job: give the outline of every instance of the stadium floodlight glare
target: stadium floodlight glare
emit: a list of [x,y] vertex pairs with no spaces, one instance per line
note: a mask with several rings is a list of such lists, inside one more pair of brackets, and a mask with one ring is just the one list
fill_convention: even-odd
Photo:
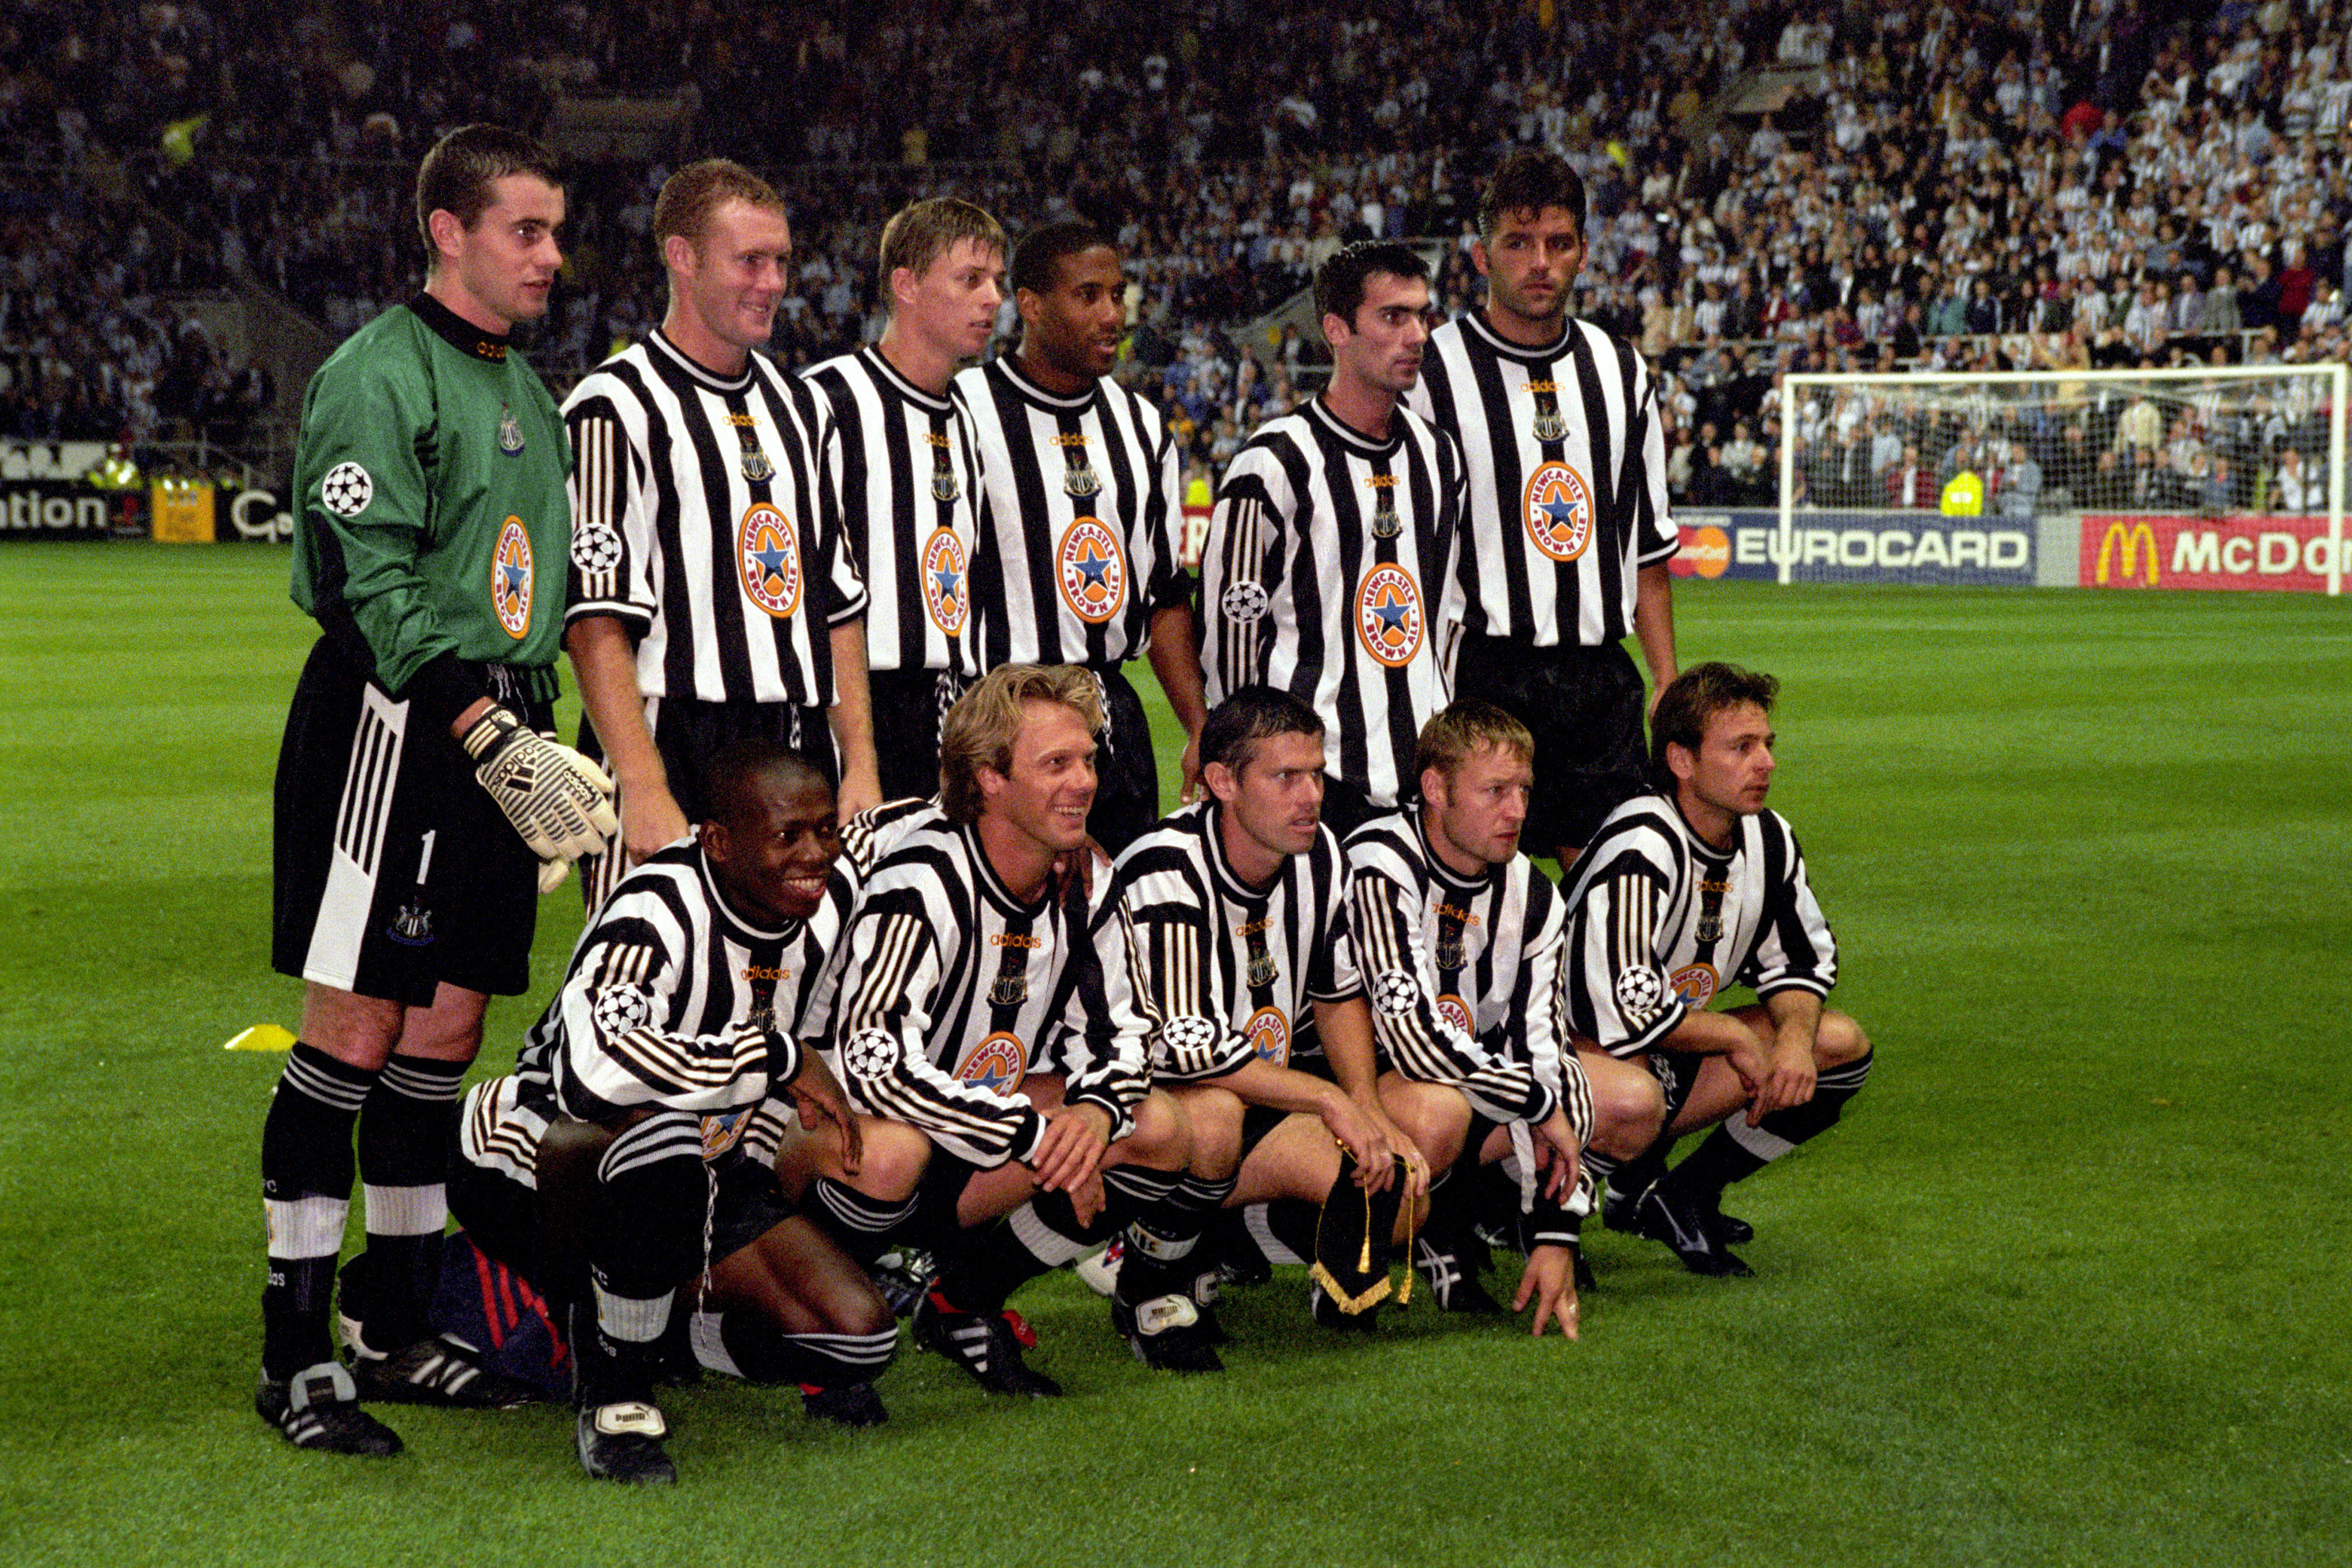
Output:
[[[2005,372],[1790,373],[1785,378],[1779,456],[1779,529],[1772,552],[1781,583],[1795,580],[1801,514],[1885,512],[1895,506],[2029,520],[2114,517],[2128,558],[2141,533],[2136,518],[2303,519],[2298,533],[2264,534],[2259,570],[2324,580],[2327,594],[2341,594],[2347,567],[2344,528],[2347,366],[2331,363],[2219,365],[2168,370],[2055,370]],[[2210,555],[2218,547],[2202,535],[2193,548]],[[1906,486],[1902,476],[1915,464],[1920,476]]]

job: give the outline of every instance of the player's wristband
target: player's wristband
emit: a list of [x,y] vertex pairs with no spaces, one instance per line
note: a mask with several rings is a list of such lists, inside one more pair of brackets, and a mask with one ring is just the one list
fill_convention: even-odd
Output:
[[764,1047],[770,1094],[780,1095],[799,1071],[802,1064],[800,1046],[795,1040],[772,1027],[762,1027],[760,1031]]

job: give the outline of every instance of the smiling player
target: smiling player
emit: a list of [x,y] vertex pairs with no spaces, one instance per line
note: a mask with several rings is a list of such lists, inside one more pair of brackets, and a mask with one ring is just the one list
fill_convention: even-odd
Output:
[[1084,848],[1097,787],[1095,758],[1103,720],[1095,677],[1085,669],[1014,664],[993,670],[961,697],[941,726],[941,804],[902,823],[873,874],[807,1019],[839,1064],[860,1117],[865,1161],[846,1160],[839,1135],[820,1128],[792,1154],[793,1181],[808,1180],[823,1219],[849,1253],[870,1265],[901,1230],[912,1228],[942,1267],[913,1316],[917,1343],[950,1358],[993,1393],[1058,1396],[1060,1385],[1024,1364],[1020,1329],[1004,1306],[1013,1290],[1171,1199],[1190,1153],[1190,1133],[1168,1095],[1150,1090],[1149,1020],[1135,1000],[1128,915],[1110,876],[1056,877],[1056,862]]
[[684,834],[708,807],[698,791],[701,764],[737,737],[765,736],[807,754],[838,787],[845,816],[879,801],[866,665],[866,597],[824,465],[832,433],[826,411],[803,382],[782,373],[763,352],[785,285],[792,239],[781,196],[740,165],[716,160],[688,165],[671,176],[657,197],[652,224],[668,277],[669,304],[661,328],[584,377],[564,405],[575,451],[572,593],[566,637],[585,709],[582,747],[608,757],[618,785],[623,832],[587,881],[591,911],[622,870]]
[[852,1118],[824,1061],[796,1040],[801,1012],[856,894],[852,878],[834,873],[840,850],[832,790],[806,758],[756,737],[727,746],[709,764],[709,810],[698,841],[674,843],[624,878],[577,945],[562,988],[523,1044],[515,1074],[477,1084],[466,1100],[454,1209],[480,1249],[512,1267],[568,1315],[577,1370],[576,1451],[589,1476],[637,1485],[675,1480],[655,1393],[661,1343],[679,1305],[692,1313],[687,1338],[702,1365],[759,1383],[802,1385],[814,1412],[865,1426],[884,1416],[867,1385],[895,1354],[895,1322],[860,1270],[782,1197],[771,1162],[789,1103],[807,1124],[829,1118],[846,1130],[850,1164],[857,1147]]
[[[1837,971],[1834,942],[1807,881],[1803,857],[1788,822],[1765,804],[1776,766],[1769,714],[1779,688],[1775,678],[1713,662],[1686,670],[1659,697],[1651,747],[1661,791],[1630,800],[1609,816],[1580,862],[1570,901],[1570,1022],[1580,1048],[1648,1065],[1664,1092],[1665,1133],[1652,1153],[1627,1166],[1589,1155],[1597,1171],[1611,1177],[1608,1222],[1667,1244],[1695,1273],[1746,1275],[1749,1268],[1727,1249],[1748,1238],[1748,1227],[1720,1213],[1722,1189],[1830,1128],[1869,1075],[1873,1048],[1853,1019],[1822,1006]],[[1715,1133],[1669,1173],[1655,1175],[1675,1136],[1719,1124]],[[1708,1000],[1730,985],[1752,987],[1759,1003],[1711,1012]]]
[[978,663],[984,670],[1010,662],[1080,665],[1097,675],[1108,720],[1090,832],[1115,854],[1159,818],[1159,785],[1150,726],[1122,665],[1145,652],[1187,737],[1182,784],[1192,789],[1203,704],[1189,576],[1180,559],[1181,488],[1177,445],[1157,408],[1110,378],[1127,326],[1126,278],[1117,249],[1087,224],[1070,221],[1044,225],[1022,237],[1009,272],[1024,329],[1017,350],[959,374],[954,388],[978,451],[983,490],[971,585]]

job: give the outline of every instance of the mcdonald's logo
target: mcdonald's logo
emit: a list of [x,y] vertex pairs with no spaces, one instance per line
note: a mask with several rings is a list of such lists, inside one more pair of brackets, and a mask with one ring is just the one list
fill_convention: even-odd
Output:
[[2146,583],[2152,588],[2159,584],[2159,568],[2155,533],[2145,520],[2127,526],[2120,520],[2107,525],[2096,556],[2095,580],[2097,585],[2108,584],[2112,562],[2119,556],[2121,570],[2119,583],[2128,583],[2134,576],[2143,549],[2146,556]]

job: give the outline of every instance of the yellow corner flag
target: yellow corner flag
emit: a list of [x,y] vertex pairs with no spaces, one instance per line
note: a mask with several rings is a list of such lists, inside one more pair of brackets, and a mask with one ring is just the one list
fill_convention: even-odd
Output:
[[227,1051],[288,1051],[296,1041],[296,1038],[291,1032],[276,1024],[262,1024],[248,1029],[228,1040],[223,1048]]

